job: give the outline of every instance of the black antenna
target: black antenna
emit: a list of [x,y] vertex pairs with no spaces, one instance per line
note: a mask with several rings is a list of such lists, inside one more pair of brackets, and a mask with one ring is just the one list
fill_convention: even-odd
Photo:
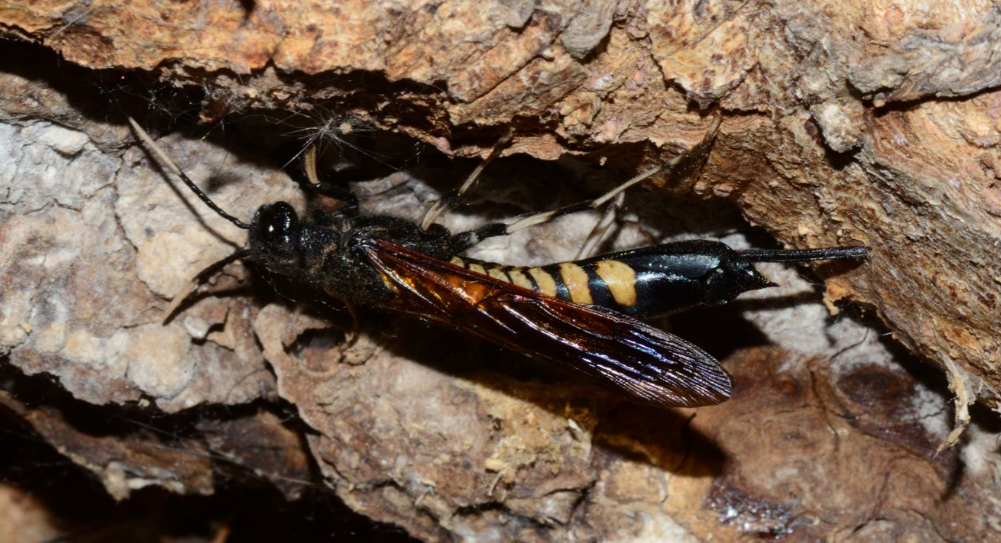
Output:
[[799,262],[823,260],[858,259],[865,259],[871,250],[865,246],[856,246],[852,247],[841,247],[795,250],[761,250],[755,249],[738,251],[738,254],[749,262]]
[[240,228],[245,229],[249,229],[250,225],[246,224],[223,210],[216,204],[184,173],[138,124],[132,117],[127,118],[140,140],[146,145],[149,150],[153,152],[164,166],[178,177],[210,208],[221,216]]

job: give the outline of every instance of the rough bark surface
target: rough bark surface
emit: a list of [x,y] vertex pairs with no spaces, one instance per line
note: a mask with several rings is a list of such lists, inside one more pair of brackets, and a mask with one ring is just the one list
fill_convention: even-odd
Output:
[[[486,534],[498,540],[737,540],[751,533],[807,540],[991,540],[1001,530],[994,426],[985,411],[960,450],[933,455],[950,428],[944,377],[927,380],[909,358],[853,319],[831,320],[808,283],[781,267],[768,270],[783,287],[725,311],[697,315],[678,332],[719,353],[739,384],[733,400],[717,408],[664,413],[638,408],[574,385],[526,378],[519,359],[408,320],[369,314],[361,341],[345,350],[331,321],[272,297],[246,295],[250,276],[237,265],[167,327],[160,324],[166,300],[200,269],[243,244],[243,233],[210,212],[181,186],[171,187],[130,137],[124,112],[156,124],[164,112],[144,114],[132,88],[112,82],[146,70],[181,98],[151,92],[149,106],[193,108],[209,127],[256,112],[296,122],[288,129],[344,146],[335,168],[355,170],[376,143],[358,140],[361,130],[404,133],[449,156],[481,156],[508,130],[514,137],[504,153],[559,161],[560,167],[510,159],[497,165],[494,201],[444,218],[454,231],[569,199],[557,178],[590,178],[591,189],[611,186],[587,166],[599,164],[633,172],[653,163],[676,163],[675,172],[655,181],[663,194],[725,198],[789,247],[866,243],[874,253],[863,267],[820,266],[827,306],[846,298],[874,310],[896,339],[922,360],[949,369],[951,388],[994,407],[1001,389],[999,293],[1001,93],[1001,11],[993,2],[731,2],[727,1],[453,2],[72,2],[33,0],[0,4],[0,29],[58,52],[66,68],[38,48],[10,45],[0,70],[0,354],[23,373],[53,375],[75,398],[110,408],[133,403],[170,413],[207,405],[240,405],[276,395],[293,404],[312,432],[304,445],[337,495],[356,511],[401,526],[420,539],[446,541]],[[199,183],[211,178],[212,198],[239,218],[276,199],[302,206],[300,189],[266,157],[277,146],[251,126],[248,141],[169,135],[159,143]],[[121,470],[120,457],[141,458],[151,450],[132,445],[101,455],[113,443],[70,430],[56,412],[24,405],[11,393],[2,403],[72,459],[96,473],[116,497],[153,482],[179,492],[212,493],[210,463],[173,472],[151,461]],[[711,205],[670,206],[646,191],[610,246],[635,246],[687,232],[715,238],[740,223]],[[368,210],[414,217],[463,176],[434,165],[418,165],[356,185]],[[475,257],[517,263],[566,259],[597,218],[585,215],[478,248]],[[182,450],[202,451],[216,434],[206,425]],[[300,467],[271,481],[307,477]],[[102,96],[78,83],[92,75]],[[290,435],[276,438],[284,450],[295,451]]]

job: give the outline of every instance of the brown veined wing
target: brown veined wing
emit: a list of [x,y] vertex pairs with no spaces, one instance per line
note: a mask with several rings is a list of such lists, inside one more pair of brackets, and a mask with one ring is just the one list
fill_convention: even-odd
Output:
[[719,404],[730,397],[731,378],[712,356],[693,344],[625,315],[599,307],[570,303],[438,260],[384,239],[373,239],[361,246],[399,296],[387,308],[409,313],[451,328],[457,328],[560,369],[576,372],[595,385],[613,392],[624,393],[636,400],[662,407],[677,406],[692,407]]

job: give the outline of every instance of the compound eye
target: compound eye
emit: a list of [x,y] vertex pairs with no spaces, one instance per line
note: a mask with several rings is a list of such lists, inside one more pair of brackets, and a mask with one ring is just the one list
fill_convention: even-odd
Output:
[[285,202],[278,203],[262,207],[257,223],[257,237],[267,244],[291,244],[298,228],[298,218],[293,208]]

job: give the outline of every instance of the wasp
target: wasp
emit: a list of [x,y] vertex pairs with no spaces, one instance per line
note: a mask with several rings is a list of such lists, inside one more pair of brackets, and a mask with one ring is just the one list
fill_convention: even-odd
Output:
[[597,208],[658,169],[633,179],[597,199],[529,216],[511,223],[494,223],[456,234],[432,221],[447,205],[447,197],[431,208],[422,223],[389,216],[360,214],[356,195],[345,188],[321,181],[315,171],[315,155],[309,154],[304,167],[311,191],[343,202],[335,212],[316,210],[302,219],[286,201],[261,206],[247,224],[217,206],[155,143],[132,118],[132,129],[160,161],[214,212],[248,232],[248,246],[204,269],[174,301],[167,312],[168,318],[197,287],[235,260],[247,261],[352,305],[373,306],[416,316],[427,321],[466,332],[543,363],[580,376],[596,386],[659,407],[715,405],[729,399],[732,389],[730,376],[709,353],[687,341],[641,321],[698,307],[726,304],[742,293],[775,285],[754,267],[754,263],[854,259],[864,259],[870,250],[863,246],[792,250],[735,250],[720,242],[707,240],[681,241],[537,267],[511,266],[475,260],[460,255],[485,239],[503,235],[585,209]]

